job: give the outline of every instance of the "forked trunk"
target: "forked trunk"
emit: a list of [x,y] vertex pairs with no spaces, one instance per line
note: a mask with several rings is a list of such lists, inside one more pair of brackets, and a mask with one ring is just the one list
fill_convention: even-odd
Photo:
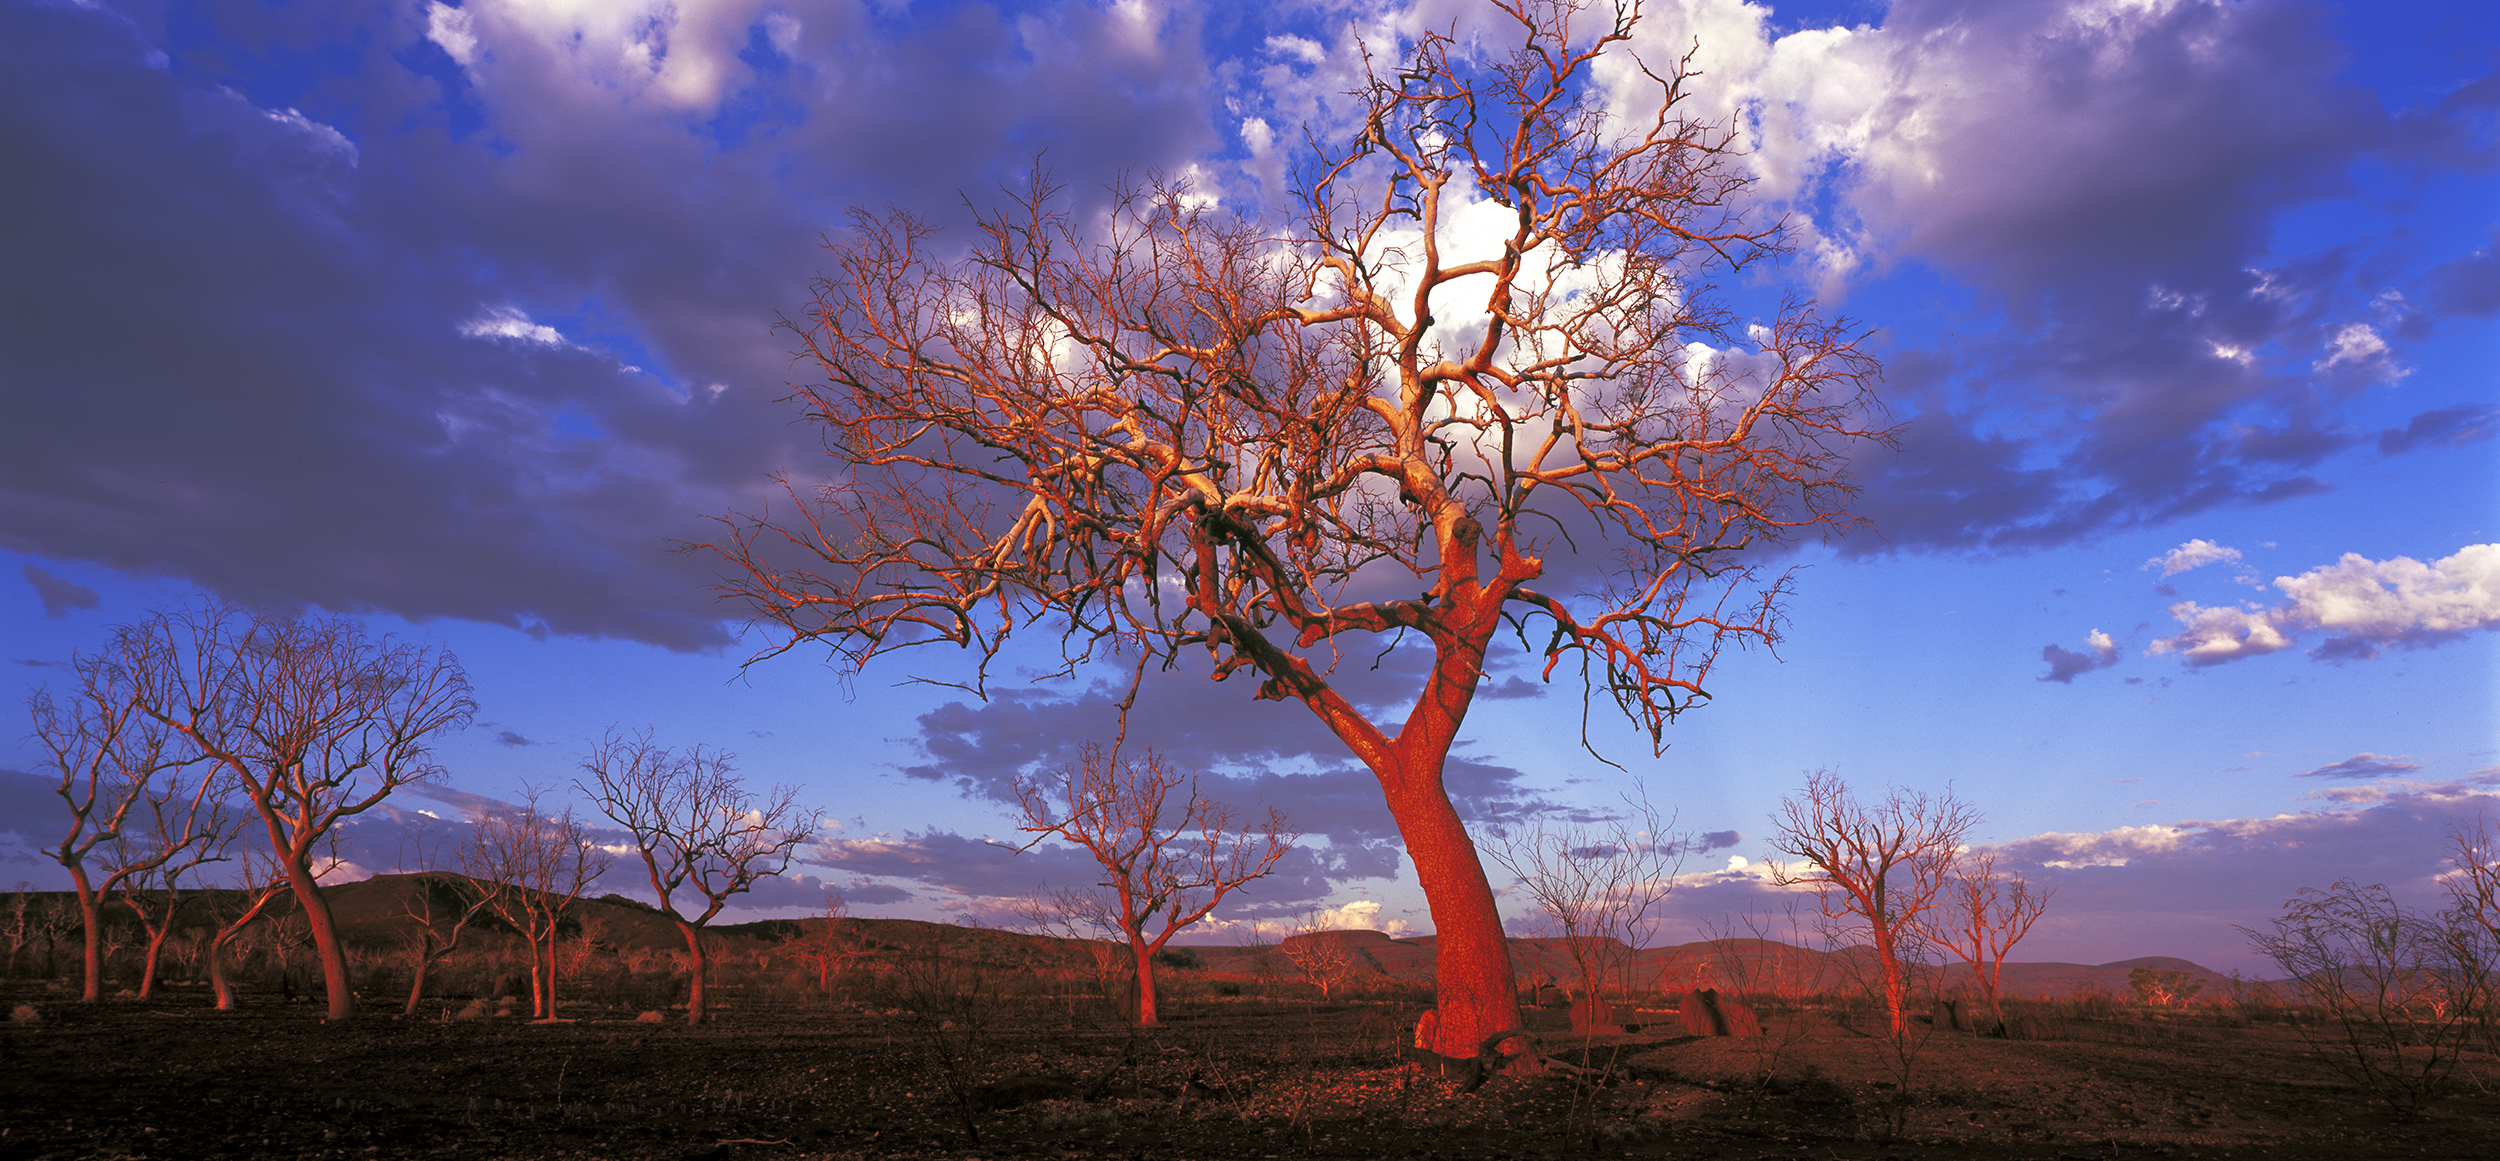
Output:
[[158,970],[161,948],[170,929],[171,921],[169,914],[166,926],[149,930],[144,957],[142,978],[138,991],[138,999],[145,1000],[151,998],[153,983]]
[[692,1025],[700,1024],[705,1020],[704,999],[704,983],[707,967],[699,929],[692,924],[680,919],[677,923],[689,949],[690,980],[687,1007],[687,1024]]

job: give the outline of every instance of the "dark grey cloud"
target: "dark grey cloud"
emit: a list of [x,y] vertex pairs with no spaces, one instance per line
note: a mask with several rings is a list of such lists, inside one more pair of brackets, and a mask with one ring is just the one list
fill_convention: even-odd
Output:
[[2423,769],[2423,764],[2405,756],[2389,756],[2372,753],[2363,753],[2337,762],[2299,773],[2295,777],[2340,779],[2369,779],[2411,774]]
[[[880,879],[916,883],[934,901],[952,908],[974,907],[984,913],[1006,914],[1013,902],[1038,890],[1083,889],[1102,883],[1105,873],[1091,855],[1072,845],[1051,839],[1019,852],[1015,846],[1034,837],[1022,833],[979,838],[933,828],[922,832],[858,839],[832,838],[807,848],[805,863],[848,872],[867,884]],[[1272,873],[1228,895],[1225,910],[1289,907],[1330,897],[1334,881],[1366,875],[1351,872],[1334,852],[1299,847],[1280,860]],[[856,895],[846,886],[845,897],[855,904],[872,901],[867,893]],[[887,883],[884,892],[900,890]],[[873,901],[900,901],[887,896]]]
[[60,843],[71,819],[67,806],[55,791],[57,784],[52,778],[31,772],[0,767],[0,831],[18,834],[38,848]]
[[[2489,317],[2500,313],[2500,248],[2488,246],[2475,253],[2441,263],[2430,271],[2429,281],[2435,307],[2445,313],[2474,317]],[[2500,82],[2500,76],[2485,83]]]
[[[1946,347],[1889,351],[1887,393],[1910,418],[1897,454],[1868,457],[1863,507],[1882,536],[1852,538],[1852,550],[2025,549],[2328,489],[2327,459],[2368,444],[2348,411],[2355,394],[2402,372],[2395,336],[2421,321],[2404,305],[2439,254],[2418,237],[2391,235],[2322,253],[2274,252],[2277,219],[2299,205],[2349,193],[2348,172],[2369,157],[2420,171],[2485,169],[2492,147],[2473,129],[2484,103],[2464,92],[2427,109],[2391,111],[2342,75],[2343,55],[2319,10],[2300,5],[2188,3],[2122,11],[1945,0],[1893,4],[1877,37],[1857,39],[1893,77],[1895,97],[1864,115],[1873,144],[1831,179],[1849,192],[1833,213],[1879,267],[1929,262],[1980,292]],[[2470,313],[2485,280],[2477,259],[2439,267],[2440,309]],[[1922,133],[1896,135],[1914,117]]]
[[727,641],[700,563],[670,554],[670,537],[700,537],[704,514],[750,507],[766,471],[821,463],[777,399],[794,370],[771,322],[803,305],[819,232],[851,201],[946,209],[987,193],[1045,149],[1074,187],[1091,191],[1118,169],[1166,167],[1196,153],[1207,135],[1185,23],[1133,50],[1112,43],[1120,13],[1087,9],[1028,18],[969,3],[934,21],[884,22],[855,2],[808,7],[785,45],[766,5],[662,13],[680,59],[721,35],[722,90],[703,118],[618,88],[561,34],[487,26],[471,69],[431,39],[424,4],[300,6],[250,2],[139,17],[65,5],[8,5],[0,19],[0,144],[15,175],[0,200],[13,222],[0,332],[9,360],[11,422],[0,427],[0,544],[31,555],[183,578],[251,603],[445,617],[699,649]]
[[73,609],[94,609],[100,606],[100,598],[94,590],[56,576],[48,570],[30,563],[23,566],[22,575],[35,590],[47,617],[64,617]]
[[2044,646],[2041,658],[2049,664],[2049,671],[2038,680],[2069,684],[2080,674],[2115,665],[2119,659],[2119,649],[2115,641],[2107,635],[2095,632],[2088,641],[2086,651],[2069,650],[2054,643]]
[[523,747],[537,744],[530,739],[510,729],[499,729],[495,736],[494,741],[498,744],[510,747]]

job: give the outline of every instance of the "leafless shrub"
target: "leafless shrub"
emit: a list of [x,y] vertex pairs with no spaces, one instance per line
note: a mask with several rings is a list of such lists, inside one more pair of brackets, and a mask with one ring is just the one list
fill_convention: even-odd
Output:
[[1681,862],[1680,848],[1668,830],[1674,819],[1657,811],[1642,790],[1625,796],[1626,815],[1601,823],[1565,823],[1542,819],[1495,829],[1485,845],[1486,856],[1510,873],[1536,907],[1546,930],[1561,937],[1578,976],[1574,1030],[1592,1034],[1615,1023],[1607,997],[1609,989],[1628,1000],[1631,992],[1630,963],[1653,934],[1652,912],[1665,900]]
[[2267,930],[2241,929],[2286,975],[2298,996],[2326,1011],[2330,1020],[2314,1038],[2323,1056],[2359,1085],[2402,1111],[2417,1112],[2448,1093],[2488,989],[2487,961],[2477,929],[2457,912],[2430,916],[2399,904],[2385,887],[2342,880],[2324,890],[2304,888]]

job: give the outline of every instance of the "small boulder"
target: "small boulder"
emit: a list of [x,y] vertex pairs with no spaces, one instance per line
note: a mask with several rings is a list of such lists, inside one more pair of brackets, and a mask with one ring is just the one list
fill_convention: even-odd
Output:
[[1720,997],[1715,1001],[1727,1036],[1739,1038],[1759,1037],[1762,1033],[1759,1020],[1749,1007],[1731,998]]
[[1698,1037],[1725,1036],[1725,1029],[1716,1008],[1714,990],[1703,989],[1684,992],[1679,1000],[1678,1009],[1680,1022],[1686,1035]]

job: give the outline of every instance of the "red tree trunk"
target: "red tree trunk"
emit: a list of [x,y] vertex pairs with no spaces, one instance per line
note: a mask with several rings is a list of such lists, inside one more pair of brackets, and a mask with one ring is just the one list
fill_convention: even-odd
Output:
[[1137,1023],[1141,1026],[1154,1026],[1159,1023],[1152,958],[1155,950],[1141,939],[1132,935],[1131,944],[1135,960],[1135,975],[1138,999],[1137,1010]]
[[326,1020],[344,1021],[352,1018],[355,1010],[343,950],[330,909],[306,860],[300,855],[288,857],[287,868],[290,888],[303,908],[324,978],[327,1004]]
[[706,961],[700,938],[700,931],[692,924],[679,919],[678,925],[689,949],[690,980],[686,1023],[696,1025],[704,1022],[704,982],[706,974]]
[[83,1002],[99,1002],[101,995],[101,922],[102,904],[101,893],[92,888],[82,865],[74,862],[70,866],[82,916],[85,981],[81,998]]

